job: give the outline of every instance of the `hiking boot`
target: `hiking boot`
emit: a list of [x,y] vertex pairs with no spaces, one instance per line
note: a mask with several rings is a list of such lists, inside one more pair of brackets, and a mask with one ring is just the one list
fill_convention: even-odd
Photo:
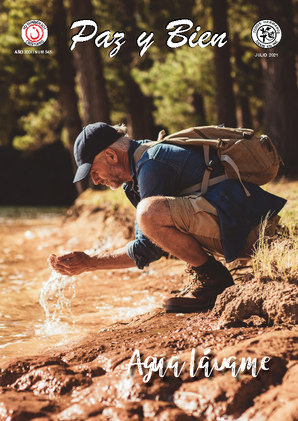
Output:
[[191,267],[189,273],[193,276],[192,281],[189,285],[173,297],[165,297],[162,305],[166,310],[167,312],[184,313],[199,312],[205,310],[210,309],[214,306],[217,296],[221,293],[228,287],[234,285],[233,279],[228,269],[212,256],[210,256],[207,262],[203,265],[197,268]]

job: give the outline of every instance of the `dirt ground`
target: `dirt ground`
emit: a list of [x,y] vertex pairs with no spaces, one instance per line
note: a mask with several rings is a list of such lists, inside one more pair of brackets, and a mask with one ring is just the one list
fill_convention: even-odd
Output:
[[[0,420],[10,421],[115,420],[176,421],[199,420],[213,421],[235,420],[246,421],[279,420],[298,421],[298,288],[296,284],[283,284],[275,281],[264,283],[254,281],[250,269],[232,271],[237,283],[219,296],[213,311],[196,314],[168,314],[158,305],[149,312],[124,321],[119,321],[82,337],[81,335],[62,345],[49,348],[38,354],[6,359],[0,366]],[[3,238],[6,247],[17,247],[24,257],[23,264],[43,274],[46,257],[52,252],[59,252],[63,248],[84,250],[96,241],[101,248],[109,250],[123,245],[133,237],[133,210],[107,205],[88,207],[77,205],[70,209],[65,216],[57,220],[57,227],[47,238],[47,245],[33,255],[26,241],[16,228],[9,228]],[[113,294],[121,293],[120,277],[125,278],[126,288],[146,288],[148,295],[160,297],[171,290],[181,287],[187,280],[184,275],[184,265],[175,259],[164,259],[152,265],[152,273],[141,278],[139,272],[120,273],[115,270],[106,274],[110,286],[101,286],[102,295],[114,285]],[[90,286],[91,275],[86,273],[85,282]],[[36,238],[29,243],[37,246],[40,239]],[[85,293],[82,285],[77,294]],[[18,265],[17,261],[9,263]]]

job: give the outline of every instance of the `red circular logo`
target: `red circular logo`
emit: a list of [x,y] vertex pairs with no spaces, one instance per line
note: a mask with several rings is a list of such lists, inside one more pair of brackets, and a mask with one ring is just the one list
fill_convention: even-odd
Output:
[[22,30],[22,36],[23,40],[27,45],[36,47],[41,45],[47,40],[48,36],[48,31],[47,27],[42,21],[38,20],[30,20],[23,25]]
[[44,34],[44,31],[42,27],[38,24],[30,24],[25,31],[25,35],[28,40],[35,43],[39,42],[43,38]]

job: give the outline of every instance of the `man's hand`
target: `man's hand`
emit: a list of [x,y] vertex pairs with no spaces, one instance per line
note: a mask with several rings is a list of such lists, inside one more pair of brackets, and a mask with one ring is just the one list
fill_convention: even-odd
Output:
[[126,254],[126,248],[123,247],[112,252],[111,252],[90,256],[83,252],[77,251],[69,253],[64,255],[58,256],[51,254],[48,259],[48,262],[51,268],[63,275],[73,276],[87,271],[91,271],[103,269],[103,270],[120,269],[135,267],[134,261]]
[[61,274],[70,276],[77,275],[86,271],[92,270],[91,261],[92,258],[83,252],[77,251],[73,252],[60,256],[56,256],[55,254],[51,254],[48,259],[48,262],[51,268]]

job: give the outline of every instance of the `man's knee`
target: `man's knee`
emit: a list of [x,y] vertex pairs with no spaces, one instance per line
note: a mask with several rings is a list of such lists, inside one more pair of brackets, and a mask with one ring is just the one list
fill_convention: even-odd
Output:
[[148,198],[141,200],[141,201],[138,205],[137,210],[137,214],[136,214],[138,225],[141,227],[151,226],[154,221],[156,217],[156,213],[158,206],[157,202],[156,204],[153,198]]
[[138,225],[143,230],[147,229],[145,228],[150,228],[155,227],[161,224],[164,219],[164,215],[168,207],[167,200],[163,197],[149,197],[144,199],[138,204],[136,216]]

